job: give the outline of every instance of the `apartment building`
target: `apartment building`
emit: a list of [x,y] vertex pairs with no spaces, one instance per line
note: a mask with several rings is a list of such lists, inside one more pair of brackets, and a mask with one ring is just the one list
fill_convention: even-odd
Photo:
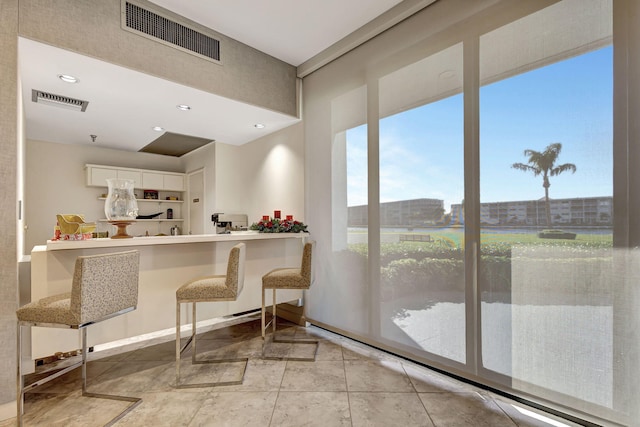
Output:
[[[550,199],[550,209],[553,225],[594,226],[611,226],[613,217],[613,197],[590,197],[584,198]],[[543,198],[538,200],[493,202],[481,203],[480,208],[480,220],[482,224],[489,225],[530,226],[546,226],[546,203]],[[451,224],[457,224],[464,223],[463,204],[451,204]]]

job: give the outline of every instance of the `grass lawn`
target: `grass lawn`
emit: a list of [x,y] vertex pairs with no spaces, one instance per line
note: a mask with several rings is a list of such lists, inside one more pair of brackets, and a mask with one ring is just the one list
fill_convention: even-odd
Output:
[[[602,247],[612,246],[613,238],[612,234],[600,234],[578,233],[575,240],[557,239],[544,239],[537,237],[538,230],[522,231],[510,233],[503,229],[488,229],[484,228],[481,233],[481,245],[498,243],[510,245],[517,244],[532,244],[553,245],[570,246],[595,245]],[[444,246],[452,248],[460,248],[464,246],[464,229],[460,228],[445,228],[439,229],[435,228],[425,232],[420,233],[412,232],[384,232],[384,234],[429,234],[434,243],[412,242],[404,242],[404,244],[417,245],[431,244]]]

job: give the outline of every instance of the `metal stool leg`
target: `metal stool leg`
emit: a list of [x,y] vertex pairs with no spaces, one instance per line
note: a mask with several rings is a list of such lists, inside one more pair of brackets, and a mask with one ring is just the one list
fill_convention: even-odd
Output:
[[182,352],[180,343],[181,335],[181,318],[180,320],[181,312],[181,303],[178,301],[176,301],[176,344],[175,342],[176,350],[176,354],[175,361],[176,365],[175,384],[179,384],[180,374],[180,356]]
[[99,398],[130,402],[129,406],[106,424],[105,427],[110,427],[141,403],[143,399],[133,397],[93,393],[87,391],[87,372],[86,368],[87,358],[87,343],[86,336],[87,332],[86,327],[82,329],[81,338],[82,336],[82,360],[54,373],[25,387],[21,367],[21,326],[18,322],[17,352],[18,356],[18,373],[17,384],[18,388],[17,405],[17,415],[18,425],[22,426],[23,421],[24,403],[24,394],[33,389],[65,374],[78,367],[81,367],[82,387],[82,396],[85,397]]
[[272,323],[272,343],[306,344],[307,345],[311,344],[315,346],[313,357],[296,357],[266,356],[265,351],[265,343],[266,339],[265,337],[266,327],[267,329],[269,324],[265,325],[265,291],[263,288],[262,319],[262,337],[263,341],[262,358],[268,360],[280,360],[303,361],[308,361],[312,362],[315,361],[319,344],[318,340],[306,340],[284,339],[278,339],[276,332],[277,316],[276,309],[276,288],[273,288],[272,313],[272,318],[269,323]]
[[109,427],[111,426],[121,419],[141,403],[142,403],[142,399],[133,397],[117,395],[104,394],[88,392],[86,383],[87,377],[86,372],[87,350],[87,343],[86,336],[87,332],[86,328],[82,328],[82,379],[82,395],[86,397],[99,398],[106,399],[129,402],[131,403],[127,408],[107,423],[104,427]]
[[21,326],[19,322],[17,324],[17,395],[17,423],[19,427],[22,427],[24,407],[24,393],[23,389],[24,381],[22,376],[21,363]]
[[261,325],[262,347],[262,356],[264,359],[265,353],[265,338],[266,330],[265,332],[266,326],[265,321],[266,316],[265,299],[265,290],[263,287],[262,292],[262,296],[261,317]]
[[[179,302],[177,302],[177,331],[176,338],[177,342],[176,347],[176,378],[174,387],[179,389],[190,388],[194,388],[211,387],[233,385],[242,385],[248,362],[248,358],[228,358],[212,360],[197,360],[196,355],[196,303],[192,301],[192,330],[190,338],[185,345],[180,348],[179,339],[180,341],[179,331],[180,325],[179,310]],[[238,363],[244,363],[242,373],[239,380],[201,383],[182,383],[180,376],[180,356],[191,343],[192,349],[192,365],[203,364]]]
[[196,362],[196,327],[197,319],[196,306],[196,302],[192,302],[192,329],[191,338],[190,340],[192,344],[192,363],[195,364]]

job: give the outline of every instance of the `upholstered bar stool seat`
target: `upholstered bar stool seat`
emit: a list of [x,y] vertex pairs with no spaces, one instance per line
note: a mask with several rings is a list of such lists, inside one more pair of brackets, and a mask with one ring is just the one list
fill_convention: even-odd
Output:
[[[87,327],[91,325],[136,309],[138,297],[139,257],[138,250],[117,253],[89,256],[80,256],[76,260],[71,292],[46,297],[23,306],[17,310],[17,340],[18,390],[17,403],[18,425],[22,425],[24,408],[24,394],[33,389],[65,374],[78,367],[82,367],[82,396],[100,398],[130,402],[126,409],[108,422],[106,426],[112,425],[142,402],[141,398],[93,393],[87,391],[86,363],[87,359]],[[77,329],[81,329],[82,360],[56,372],[25,387],[21,367],[21,326],[51,327]]]
[[[314,340],[303,340],[283,339],[276,337],[276,289],[301,289],[305,290],[310,288],[312,281],[312,254],[315,243],[314,241],[308,241],[304,246],[300,268],[278,268],[270,271],[262,277],[262,314],[261,318],[262,340],[262,355],[263,359],[284,360],[309,361],[315,361],[318,345],[318,341]],[[282,343],[315,345],[313,357],[290,357],[268,356],[265,354],[266,342],[266,331],[270,324],[272,325],[272,343]],[[266,323],[266,315],[265,294],[267,289],[272,289],[273,293],[272,318],[269,323]]]
[[[203,302],[235,301],[243,288],[244,280],[244,268],[246,248],[244,243],[240,243],[232,248],[229,255],[226,275],[217,275],[198,278],[184,284],[176,292],[176,375],[174,387],[181,388],[207,387],[242,384],[247,364],[249,358],[229,358],[213,360],[198,360],[196,349],[196,303]],[[191,344],[192,357],[191,364],[230,363],[243,363],[242,374],[239,380],[214,382],[190,383],[183,383],[180,371],[180,356]],[[180,315],[181,303],[192,303],[192,322],[191,335],[188,341],[181,347],[180,342],[181,334]]]

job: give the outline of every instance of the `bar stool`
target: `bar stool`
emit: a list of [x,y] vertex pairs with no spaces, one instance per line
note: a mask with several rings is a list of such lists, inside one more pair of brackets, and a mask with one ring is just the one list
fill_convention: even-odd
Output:
[[[309,289],[312,282],[312,253],[316,242],[310,241],[304,245],[300,268],[280,268],[272,270],[262,277],[262,314],[261,319],[262,341],[262,359],[279,360],[310,361],[315,361],[318,345],[318,340],[304,340],[280,339],[276,337],[276,289]],[[265,356],[265,351],[266,331],[270,324],[272,324],[272,343],[315,344],[315,348],[313,357],[309,358]],[[265,323],[266,318],[265,293],[267,289],[273,289],[273,295],[272,318],[269,323]]]
[[[87,391],[87,376],[86,372],[87,352],[87,327],[99,322],[135,310],[137,306],[139,270],[139,251],[134,251],[89,256],[80,256],[76,260],[71,292],[47,297],[20,307],[17,311],[17,377],[18,381],[17,412],[18,425],[22,427],[24,407],[24,394],[39,386],[59,377],[80,366],[82,370],[82,396],[130,402],[126,409],[111,420],[106,426],[111,426],[142,402],[142,398],[92,393]],[[21,366],[21,326],[51,327],[77,329],[82,330],[81,338],[82,346],[82,360],[71,365],[25,387]]]
[[[176,292],[176,377],[174,387],[183,388],[209,387],[242,384],[247,364],[249,358],[231,358],[211,360],[196,360],[196,303],[203,302],[235,301],[243,288],[244,282],[244,269],[246,249],[244,242],[232,247],[229,255],[226,275],[207,276],[195,279],[181,286]],[[187,383],[183,384],[180,375],[180,355],[192,343],[192,364],[226,363],[243,362],[244,366],[240,380],[202,383]],[[184,346],[180,347],[180,313],[181,303],[192,303],[192,329],[191,336]]]

